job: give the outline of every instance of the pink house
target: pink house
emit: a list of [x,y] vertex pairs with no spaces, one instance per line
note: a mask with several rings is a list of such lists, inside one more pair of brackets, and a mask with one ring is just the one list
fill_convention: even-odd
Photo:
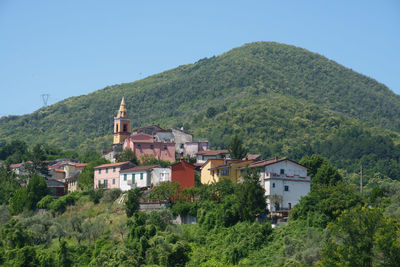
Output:
[[175,161],[175,143],[171,142],[162,141],[158,141],[157,137],[155,136],[144,133],[138,133],[132,135],[125,140],[123,147],[123,149],[131,149],[139,160],[142,156],[147,154],[152,155],[157,159],[162,160],[173,162]]
[[104,188],[119,188],[120,186],[120,171],[126,169],[135,167],[136,165],[128,161],[126,162],[115,163],[109,164],[105,164],[98,166],[97,165],[94,169],[94,187],[95,189],[100,187],[101,184]]

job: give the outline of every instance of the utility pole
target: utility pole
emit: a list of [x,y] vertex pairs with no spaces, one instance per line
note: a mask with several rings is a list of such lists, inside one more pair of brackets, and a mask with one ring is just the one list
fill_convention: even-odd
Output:
[[50,94],[41,94],[41,95],[43,102],[43,106],[46,107],[47,105]]
[[363,167],[361,163],[360,170],[360,194],[364,193],[363,192]]

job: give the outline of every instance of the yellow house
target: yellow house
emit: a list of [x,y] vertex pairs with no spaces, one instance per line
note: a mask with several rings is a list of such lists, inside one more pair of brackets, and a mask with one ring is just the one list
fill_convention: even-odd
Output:
[[218,182],[222,178],[226,178],[230,179],[234,183],[238,182],[240,178],[240,170],[236,170],[240,167],[243,167],[252,163],[252,160],[235,160],[213,159],[209,159],[201,168],[201,184],[210,184],[213,182]]

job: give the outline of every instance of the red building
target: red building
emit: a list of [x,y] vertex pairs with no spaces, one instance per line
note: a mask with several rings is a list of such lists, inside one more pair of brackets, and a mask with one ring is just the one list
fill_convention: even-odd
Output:
[[180,162],[175,164],[171,165],[171,181],[179,183],[182,188],[187,188],[194,187],[195,185],[195,166],[182,160]]

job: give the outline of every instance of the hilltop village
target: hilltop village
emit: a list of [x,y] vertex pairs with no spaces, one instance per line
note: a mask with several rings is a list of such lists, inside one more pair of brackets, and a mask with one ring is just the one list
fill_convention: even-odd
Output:
[[[103,158],[107,159],[110,163],[95,166],[93,173],[93,189],[119,189],[125,192],[136,188],[151,191],[153,187],[165,182],[176,182],[182,189],[194,187],[198,184],[213,184],[223,179],[227,179],[234,183],[243,182],[243,173],[254,170],[258,173],[260,185],[265,189],[266,204],[267,209],[275,214],[287,217],[289,210],[298,203],[301,197],[307,195],[310,190],[311,179],[307,172],[307,168],[296,162],[287,158],[278,158],[262,159],[260,155],[247,154],[244,158],[232,158],[228,149],[220,150],[212,150],[209,141],[204,139],[197,139],[182,128],[163,129],[157,125],[146,126],[131,130],[131,120],[127,117],[126,101],[122,98],[117,115],[114,119],[114,137],[111,149],[102,151]],[[54,197],[59,197],[72,192],[79,191],[79,176],[88,163],[80,163],[73,159],[59,159],[47,162],[49,171],[46,177],[46,182]],[[11,169],[18,175],[25,175],[24,166],[28,163],[10,164]],[[120,159],[124,153],[129,153],[134,160],[121,162]],[[141,163],[150,161],[155,164],[146,165]]]

